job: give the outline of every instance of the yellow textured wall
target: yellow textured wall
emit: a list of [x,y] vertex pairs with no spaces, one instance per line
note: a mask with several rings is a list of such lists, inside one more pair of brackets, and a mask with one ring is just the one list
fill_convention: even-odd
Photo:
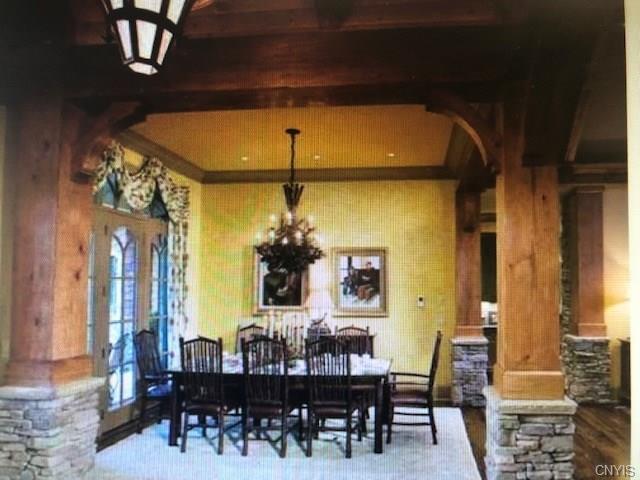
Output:
[[[392,358],[395,370],[427,371],[436,330],[442,326],[445,334],[438,385],[450,385],[449,344],[455,321],[455,266],[454,181],[390,181],[384,182],[307,183],[300,208],[302,214],[313,214],[327,251],[332,247],[386,247],[388,251],[388,318],[338,318],[339,324],[368,325],[376,335],[375,344],[376,356]],[[256,233],[267,228],[269,214],[281,212],[285,206],[280,184],[226,184],[202,186],[202,224],[199,333],[213,337],[222,336],[227,350],[233,350],[236,328],[239,323],[250,321],[252,315],[253,253],[252,247]],[[311,270],[310,288],[327,281],[322,277],[329,269],[330,258],[323,260]],[[418,296],[425,296],[426,307],[421,309],[416,304]]]
[[616,389],[620,385],[620,338],[625,338],[630,335],[629,296],[629,252],[627,186],[618,186],[608,185],[605,190],[603,201],[603,229],[605,308],[605,321],[607,325],[607,334],[611,340],[610,345],[612,357],[612,384]]

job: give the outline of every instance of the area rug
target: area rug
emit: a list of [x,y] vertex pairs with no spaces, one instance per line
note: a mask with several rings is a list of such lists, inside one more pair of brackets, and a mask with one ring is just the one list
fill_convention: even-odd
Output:
[[[460,410],[453,408],[439,408],[435,411],[439,445],[433,445],[428,427],[394,427],[393,443],[384,445],[384,454],[373,454],[373,424],[368,424],[369,434],[360,443],[353,437],[353,451],[351,460],[344,457],[345,436],[343,432],[322,432],[319,439],[313,441],[313,457],[305,457],[303,447],[292,433],[288,438],[287,458],[278,457],[277,446],[265,441],[249,441],[249,453],[247,457],[241,457],[241,437],[239,427],[230,430],[225,436],[224,454],[220,457],[216,452],[216,428],[209,429],[205,439],[198,428],[189,433],[186,453],[180,453],[179,447],[167,447],[168,426],[167,422],[149,427],[140,435],[134,435],[98,453],[95,468],[88,478],[103,480],[252,480],[260,479],[297,480],[392,480],[407,480],[428,478],[434,480],[480,480]],[[279,433],[271,431],[270,435],[275,441]]]

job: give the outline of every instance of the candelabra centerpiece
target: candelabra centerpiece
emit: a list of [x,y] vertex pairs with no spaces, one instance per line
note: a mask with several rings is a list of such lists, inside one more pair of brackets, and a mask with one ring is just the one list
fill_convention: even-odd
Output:
[[324,252],[318,245],[318,240],[312,218],[298,218],[297,211],[304,188],[303,184],[295,183],[295,145],[296,137],[301,131],[297,129],[292,128],[285,130],[291,139],[290,176],[289,182],[284,184],[283,188],[287,210],[279,219],[274,214],[270,218],[270,227],[266,233],[266,239],[262,242],[262,235],[258,236],[260,243],[254,247],[270,271],[284,270],[288,272],[302,273],[308,266],[324,256]]

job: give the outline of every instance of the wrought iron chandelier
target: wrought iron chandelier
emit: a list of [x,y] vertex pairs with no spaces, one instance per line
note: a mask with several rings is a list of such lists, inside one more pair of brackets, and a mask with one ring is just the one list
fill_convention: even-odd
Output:
[[290,177],[289,182],[283,185],[284,194],[287,207],[287,211],[280,216],[279,223],[276,216],[272,215],[270,219],[271,225],[266,234],[266,239],[259,244],[255,246],[257,252],[270,271],[285,270],[289,272],[303,272],[308,266],[324,256],[324,252],[318,245],[318,239],[315,233],[315,228],[311,218],[297,218],[297,209],[305,186],[295,182],[295,145],[296,137],[301,131],[297,129],[290,128],[285,131],[291,137]]
[[[211,0],[102,0],[109,28],[117,40],[123,63],[136,73],[147,75],[156,74],[160,69],[165,59],[166,54],[181,33],[186,16],[190,10],[201,8],[209,4]],[[107,37],[112,38],[112,34],[108,32]]]

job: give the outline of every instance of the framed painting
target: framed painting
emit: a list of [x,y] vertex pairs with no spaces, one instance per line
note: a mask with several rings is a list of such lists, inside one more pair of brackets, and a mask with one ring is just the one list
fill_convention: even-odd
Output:
[[254,254],[254,282],[253,286],[254,298],[254,306],[253,311],[254,315],[266,313],[273,310],[278,311],[299,311],[303,310],[305,302],[308,296],[308,270],[302,273],[290,272],[283,270],[270,272],[267,267],[266,263],[262,262],[258,254]]
[[333,295],[336,316],[387,316],[387,250],[383,248],[333,248],[332,253],[332,273]]

